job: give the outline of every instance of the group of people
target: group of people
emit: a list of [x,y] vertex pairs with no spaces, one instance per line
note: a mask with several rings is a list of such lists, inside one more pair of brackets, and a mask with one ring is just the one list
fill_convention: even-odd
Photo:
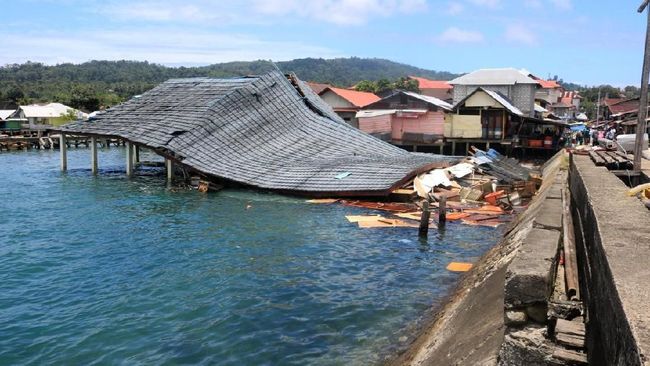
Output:
[[606,126],[598,128],[592,128],[574,132],[569,129],[565,130],[566,138],[567,144],[569,140],[574,144],[579,145],[598,145],[599,141],[604,139],[611,140],[615,140],[617,136],[623,133],[622,127],[617,128],[613,125],[611,126]]

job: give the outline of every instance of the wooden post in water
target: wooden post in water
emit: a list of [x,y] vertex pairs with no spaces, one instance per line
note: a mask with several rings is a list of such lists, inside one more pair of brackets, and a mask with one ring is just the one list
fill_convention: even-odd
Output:
[[66,171],[67,169],[67,148],[66,137],[64,133],[61,133],[60,136],[60,142],[59,140],[60,148],[61,172],[62,171]]
[[95,136],[90,137],[91,158],[91,168],[92,174],[97,174],[98,170],[97,149],[97,140]]
[[428,232],[430,215],[430,204],[428,200],[424,202],[423,207],[419,229],[419,236],[425,238],[428,236]]
[[126,176],[131,177],[133,173],[133,159],[132,155],[133,153],[132,144],[129,140],[125,142],[126,150]]
[[171,159],[165,158],[165,162],[167,181],[168,184],[171,184],[173,179],[173,163]]
[[134,153],[135,162],[136,166],[139,162],[140,164],[140,149],[139,145],[135,145],[135,155]]
[[440,196],[438,211],[439,211],[438,223],[438,227],[444,227],[446,223],[446,201],[447,197],[444,194]]

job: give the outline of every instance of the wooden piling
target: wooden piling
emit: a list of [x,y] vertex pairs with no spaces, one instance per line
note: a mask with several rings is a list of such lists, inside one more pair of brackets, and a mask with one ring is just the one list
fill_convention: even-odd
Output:
[[132,152],[133,154],[132,144],[129,140],[125,142],[126,150],[126,174],[128,177],[132,176],[133,172],[133,161]]
[[171,159],[165,158],[165,165],[166,169],[167,183],[170,184],[172,183],[173,177],[173,163]]
[[444,227],[446,223],[446,200],[447,198],[443,193],[440,197],[438,211],[438,227]]
[[426,238],[428,236],[428,232],[430,215],[430,204],[428,200],[424,202],[423,207],[423,211],[421,217],[419,228],[419,236],[422,237]]
[[135,164],[141,163],[140,162],[140,147],[137,145],[135,145],[135,155],[134,153]]
[[97,174],[98,170],[97,148],[97,140],[94,136],[90,138],[91,159],[91,168],[92,174]]
[[579,300],[580,298],[578,275],[577,255],[576,250],[574,227],[570,209],[570,197],[568,189],[564,188],[562,193],[563,203],[563,241],[565,261],[566,292],[569,300]]
[[61,133],[59,138],[60,150],[61,170],[62,171],[67,171],[67,150],[66,137],[64,133]]

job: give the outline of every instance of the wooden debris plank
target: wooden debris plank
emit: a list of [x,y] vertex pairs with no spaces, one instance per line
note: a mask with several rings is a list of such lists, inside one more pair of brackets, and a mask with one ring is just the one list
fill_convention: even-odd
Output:
[[607,165],[613,164],[615,163],[613,159],[603,151],[597,151],[597,154],[604,160]]
[[602,166],[606,165],[606,161],[599,155],[595,152],[590,150],[589,155],[591,159],[595,164],[597,166]]
[[416,228],[420,226],[416,223],[408,221],[396,219],[386,219],[382,218],[374,221],[360,221],[357,223],[360,228],[380,228],[397,227],[401,227]]
[[305,201],[308,203],[315,204],[330,204],[335,203],[339,201],[338,199],[332,199],[328,198],[326,199],[313,199]]
[[564,348],[558,347],[554,351],[552,357],[556,359],[564,361],[572,364],[587,365],[588,363],[586,354],[582,352],[570,350]]
[[347,215],[346,218],[349,222],[354,223],[355,223],[363,221],[377,221],[378,219],[382,219],[383,217],[379,215],[365,216],[367,215]]
[[582,319],[577,317],[578,321],[570,321],[558,318],[555,329],[555,338],[559,344],[577,348],[584,348],[585,344],[585,327],[584,323],[580,321]]

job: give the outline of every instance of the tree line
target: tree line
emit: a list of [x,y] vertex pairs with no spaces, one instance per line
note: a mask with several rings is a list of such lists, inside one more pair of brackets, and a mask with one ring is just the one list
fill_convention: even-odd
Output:
[[172,78],[201,77],[230,77],[261,74],[278,69],[286,73],[294,73],[304,80],[326,83],[342,87],[348,87],[365,80],[383,85],[384,81],[379,79],[397,79],[406,75],[418,75],[431,78],[450,79],[458,75],[445,72],[432,71],[381,59],[341,58],[328,60],[308,58],[275,63],[265,60],[246,62],[232,62],[196,67],[170,67],[141,61],[92,61],[80,64],[62,64],[50,66],[34,62],[6,65],[0,68],[0,103],[16,105],[43,102],[59,102],[84,111],[92,111],[118,104],[146,91],[158,84]]

